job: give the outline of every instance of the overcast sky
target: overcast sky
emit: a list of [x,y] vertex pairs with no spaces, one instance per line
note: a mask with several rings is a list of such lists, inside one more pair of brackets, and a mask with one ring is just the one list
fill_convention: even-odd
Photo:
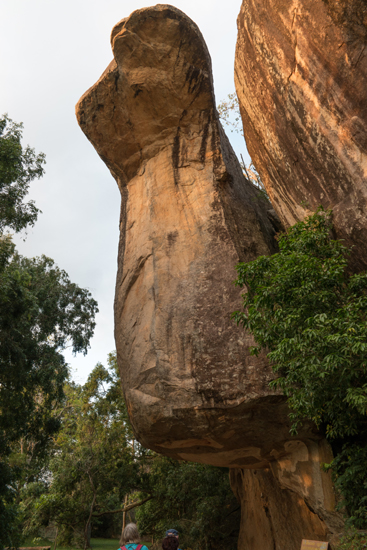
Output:
[[[16,237],[19,252],[27,256],[48,255],[69,274],[72,281],[90,290],[99,304],[96,331],[87,357],[66,355],[76,381],[84,382],[97,361],[105,363],[108,352],[114,350],[113,323],[113,302],[117,262],[118,227],[120,198],[117,185],[102,161],[77,125],[74,110],[79,97],[98,79],[112,58],[109,38],[113,25],[135,10],[150,5],[143,0],[1,0],[0,5],[0,114],[7,113],[15,122],[24,122],[24,143],[47,155],[46,176],[32,184],[31,196],[43,212],[24,243]],[[236,34],[236,20],[242,0],[177,0],[174,5],[186,13],[199,27],[207,43],[212,59],[217,103],[234,90],[233,73]],[[244,141],[237,136],[234,146],[237,152],[244,151]]]

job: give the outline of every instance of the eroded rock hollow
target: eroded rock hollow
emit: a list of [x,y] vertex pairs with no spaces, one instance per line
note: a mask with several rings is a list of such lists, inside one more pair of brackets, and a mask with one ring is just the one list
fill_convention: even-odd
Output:
[[[143,445],[172,457],[240,469],[251,468],[270,476],[276,488],[269,499],[287,498],[289,511],[293,506],[307,509],[323,534],[332,532],[333,503],[330,478],[320,470],[322,439],[312,425],[305,425],[297,437],[290,437],[288,415],[284,397],[268,387],[273,374],[264,357],[250,356],[251,336],[233,324],[229,315],[241,305],[240,290],[234,286],[236,263],[276,251],[270,205],[244,176],[219,121],[214,97],[210,57],[199,29],[186,15],[171,6],[158,5],[137,11],[116,25],[110,36],[114,59],[96,84],[86,92],[77,105],[77,115],[80,126],[116,179],[121,192],[120,240],[115,305],[115,335],[119,368],[130,417],[137,437]],[[274,548],[290,549],[300,544],[299,536],[313,530],[307,515],[303,527],[281,539],[274,533]],[[264,550],[265,546],[251,546],[252,550]],[[234,487],[240,499],[243,489]]]
[[303,218],[320,205],[333,209],[337,237],[344,239],[348,246],[353,245],[353,269],[367,268],[367,92],[367,8],[365,0],[244,0],[238,19],[238,35],[235,66],[235,78],[248,150],[261,176],[274,207],[285,225],[290,225]]

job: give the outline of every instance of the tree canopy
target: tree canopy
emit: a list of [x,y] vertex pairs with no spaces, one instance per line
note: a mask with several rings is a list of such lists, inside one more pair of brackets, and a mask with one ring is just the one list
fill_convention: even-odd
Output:
[[34,179],[42,177],[44,172],[45,157],[43,153],[37,154],[30,146],[23,147],[21,143],[23,124],[12,121],[6,114],[0,117],[0,234],[8,228],[18,232],[30,225],[33,226],[40,210],[35,206],[34,201],[23,202],[29,191],[30,184]]
[[162,539],[167,528],[176,528],[180,533],[180,546],[186,548],[199,548],[205,550],[235,550],[237,546],[240,520],[240,506],[230,487],[228,469],[201,464],[175,460],[152,453],[149,471],[149,487],[154,498],[139,508],[136,513],[141,532],[151,536],[155,540]]
[[120,388],[116,364],[115,354],[110,354],[107,369],[101,363],[96,366],[83,386],[73,383],[67,383],[65,387],[65,400],[55,414],[61,420],[61,426],[49,455],[47,481],[39,480],[37,484],[29,487],[23,494],[23,502],[26,518],[25,524],[26,532],[36,534],[40,526],[51,521],[58,526],[58,543],[87,548],[90,546],[91,527],[98,524],[99,518],[121,512],[125,495],[133,493],[142,488],[145,476],[141,460],[145,452],[134,440]]
[[91,533],[101,533],[100,526],[120,531],[123,510],[133,510],[133,517],[137,519],[141,534],[150,536],[157,541],[164,536],[167,526],[178,528],[181,533],[181,542],[187,547],[236,549],[240,512],[240,507],[230,488],[227,469],[169,459],[141,447],[134,438],[120,386],[115,353],[109,355],[107,368],[100,364],[96,366],[83,386],[72,383],[66,383],[66,398],[57,415],[61,417],[61,427],[50,450],[47,468],[49,475],[40,475],[36,483],[31,483],[21,491],[22,506],[24,511],[24,529],[27,534],[37,534],[41,526],[53,522],[58,528],[58,544],[66,544],[89,548]]
[[0,408],[0,434],[6,433],[6,440],[12,441],[21,437],[36,437],[39,443],[55,430],[55,419],[47,415],[54,401],[59,400],[63,392],[63,385],[68,373],[67,366],[61,351],[70,344],[74,352],[86,353],[95,325],[94,317],[97,310],[97,304],[88,291],[79,287],[70,281],[66,273],[58,268],[50,258],[45,257],[28,259],[21,256],[15,252],[15,248],[9,237],[1,237],[0,242]]

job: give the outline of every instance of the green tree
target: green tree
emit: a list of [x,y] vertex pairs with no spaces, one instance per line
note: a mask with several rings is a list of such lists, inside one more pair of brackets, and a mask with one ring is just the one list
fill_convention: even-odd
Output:
[[[56,437],[49,465],[49,483],[40,487],[40,483],[30,487],[24,492],[23,501],[26,534],[37,534],[40,525],[53,521],[58,527],[58,543],[70,545],[75,544],[89,548],[92,528],[102,518],[116,514],[122,517],[125,496],[144,490],[147,483],[147,476],[144,466],[145,451],[134,441],[119,383],[116,364],[115,354],[110,354],[108,370],[100,364],[95,367],[84,386],[70,383],[66,387],[66,400],[59,412],[62,426]],[[131,509],[150,498],[149,491],[141,497],[136,496],[127,508]]]
[[23,125],[14,122],[4,114],[0,119],[0,234],[8,227],[16,232],[34,224],[40,211],[35,205],[33,201],[23,202],[28,193],[30,183],[36,178],[40,178],[44,173],[45,154],[37,154],[28,146],[23,149],[21,142]]
[[180,533],[180,546],[185,548],[218,549],[235,550],[237,546],[240,518],[240,506],[231,490],[229,482],[228,469],[170,459],[152,453],[149,471],[149,483],[154,499],[146,503],[137,510],[136,515],[141,533],[152,536],[156,540],[162,538],[167,528],[176,528]]
[[86,353],[95,325],[94,317],[97,310],[97,304],[88,291],[79,287],[70,281],[66,273],[58,268],[50,258],[45,257],[29,259],[16,254],[14,245],[8,237],[2,237],[0,241],[0,408],[0,434],[9,441],[32,435],[40,446],[55,430],[55,419],[47,414],[54,401],[59,401],[63,394],[63,385],[68,373],[68,369],[61,351],[70,344],[74,353],[80,352]]
[[13,500],[16,482],[21,470],[19,462],[8,461],[15,441],[32,442],[32,455],[34,459],[45,452],[52,436],[59,427],[59,421],[52,413],[52,409],[63,399],[63,386],[68,374],[68,368],[61,352],[69,344],[75,352],[86,353],[95,326],[94,317],[98,306],[87,290],[82,289],[70,281],[66,273],[58,268],[51,259],[44,257],[32,259],[23,258],[15,252],[15,248],[9,237],[1,237],[0,243],[0,460],[6,474],[0,477],[0,519],[8,528],[1,530],[0,541],[9,545],[11,519],[7,511],[13,516],[14,512]]
[[367,527],[367,344],[367,273],[351,275],[348,270],[349,251],[342,243],[332,238],[332,214],[319,209],[316,213],[279,236],[279,253],[269,257],[259,257],[255,261],[237,266],[238,276],[236,284],[248,290],[243,296],[243,311],[234,312],[234,318],[254,335],[257,345],[252,351],[255,355],[262,349],[267,351],[269,360],[278,377],[271,384],[281,388],[288,399],[294,432],[305,417],[313,420],[332,442],[337,455],[331,465],[335,481],[343,496],[343,503],[351,516],[350,521],[360,528]]
[[17,253],[9,235],[3,233],[8,228],[17,232],[35,223],[39,211],[32,201],[24,202],[31,181],[43,175],[44,154],[36,155],[32,149],[21,145],[22,125],[12,122],[6,115],[0,118],[0,548],[5,544],[11,546],[16,544],[19,531],[17,516],[17,484],[24,478],[25,464],[13,451],[17,441],[32,449],[31,455],[34,463],[45,453],[53,435],[57,430],[60,422],[51,412],[63,398],[63,386],[68,374],[68,369],[61,351],[70,345],[74,352],[86,353],[95,327],[94,317],[97,311],[97,304],[90,293],[70,281],[66,273],[57,267],[51,259],[44,256],[32,259],[24,258]]

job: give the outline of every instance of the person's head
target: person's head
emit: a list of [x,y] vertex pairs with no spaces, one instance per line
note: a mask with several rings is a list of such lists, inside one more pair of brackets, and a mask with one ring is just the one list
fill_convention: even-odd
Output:
[[169,537],[169,536],[178,538],[179,536],[179,532],[175,529],[168,529],[165,534],[165,537]]
[[128,524],[127,524],[122,534],[120,542],[120,545],[123,546],[130,543],[135,543],[139,544],[140,542],[140,538],[136,523],[130,523]]
[[164,538],[162,542],[162,549],[165,550],[177,550],[179,545],[178,537],[178,533],[177,535],[169,535]]

